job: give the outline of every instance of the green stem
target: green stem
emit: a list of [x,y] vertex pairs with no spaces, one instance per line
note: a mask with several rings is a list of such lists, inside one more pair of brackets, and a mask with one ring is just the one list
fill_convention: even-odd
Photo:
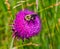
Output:
[[[54,14],[54,16],[56,19],[57,11],[58,6],[56,6],[55,9],[56,14]],[[56,4],[58,3],[58,0],[56,0]]]
[[12,49],[14,40],[15,37],[13,37],[11,42],[10,49]]

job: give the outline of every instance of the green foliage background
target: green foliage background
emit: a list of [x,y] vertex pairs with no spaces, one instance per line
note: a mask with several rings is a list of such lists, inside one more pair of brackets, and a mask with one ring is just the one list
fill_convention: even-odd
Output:
[[[18,47],[15,49],[60,49],[60,20],[59,22],[60,18],[60,4],[59,6],[55,6],[57,2],[57,5],[60,1],[60,0],[39,0],[38,5],[38,9],[37,11],[36,5],[28,6],[27,5],[28,2],[30,4],[35,3],[36,0],[27,0],[29,1],[23,0],[25,1],[27,1],[23,3],[22,6],[18,6],[18,7],[14,9],[12,8],[18,4],[16,3],[22,0],[8,0],[10,6],[10,10],[6,9],[8,8],[7,4],[5,4],[5,1],[7,0],[0,0],[0,49],[9,49],[10,47],[10,46],[12,39],[12,28],[11,24],[12,24],[15,17],[15,14],[20,10],[25,7],[26,8],[30,10],[32,10],[36,12],[37,12],[41,19],[42,24],[42,28],[40,34],[34,37],[30,38],[30,40],[26,40],[25,38],[24,43],[20,38],[19,42],[16,38],[14,41],[13,48],[16,47]],[[53,5],[55,7],[51,8],[46,8]],[[31,45],[27,45],[29,43],[32,42],[32,44]],[[24,45],[25,43],[26,45]]]

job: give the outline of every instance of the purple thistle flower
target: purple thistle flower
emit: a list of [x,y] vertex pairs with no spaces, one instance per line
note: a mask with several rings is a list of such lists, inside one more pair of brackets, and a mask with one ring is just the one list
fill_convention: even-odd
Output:
[[39,17],[35,12],[28,10],[25,9],[23,12],[23,10],[19,11],[16,15],[16,17],[14,21],[13,28],[13,36],[17,37],[18,38],[22,38],[24,41],[24,38],[28,39],[33,36],[37,35],[41,29],[41,21]]

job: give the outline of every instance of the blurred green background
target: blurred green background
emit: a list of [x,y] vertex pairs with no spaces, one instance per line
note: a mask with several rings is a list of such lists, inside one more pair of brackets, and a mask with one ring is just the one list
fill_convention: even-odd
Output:
[[[37,8],[35,2],[36,4],[36,0],[0,0],[0,49],[10,49],[12,39],[12,35],[13,31],[12,33],[12,28],[11,24],[13,24],[13,19],[14,21],[15,16],[18,11],[23,9],[24,8],[28,8],[26,9],[32,10],[36,12],[37,12],[41,19],[42,24],[42,28],[40,34],[36,36],[31,38],[28,40],[25,39],[24,42],[20,39],[21,40],[14,39],[13,48],[11,49],[15,48],[13,49],[60,49],[60,7],[59,3],[60,5],[60,0],[38,0],[38,10]],[[33,4],[31,6],[26,4]],[[19,4],[23,4],[21,5],[19,6]],[[20,2],[23,1],[25,2]],[[53,6],[52,8],[50,7]],[[18,7],[16,7],[17,5]],[[18,2],[20,3],[17,3]],[[14,8],[15,7],[17,8]]]

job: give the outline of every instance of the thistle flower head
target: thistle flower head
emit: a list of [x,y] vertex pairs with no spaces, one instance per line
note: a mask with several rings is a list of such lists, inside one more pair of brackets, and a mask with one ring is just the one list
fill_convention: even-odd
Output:
[[14,32],[13,36],[24,39],[24,38],[28,39],[33,36],[37,35],[41,29],[41,22],[39,17],[35,12],[28,10],[24,9],[26,10],[23,10],[19,11],[16,15],[16,17],[14,21],[13,28],[13,34]]

